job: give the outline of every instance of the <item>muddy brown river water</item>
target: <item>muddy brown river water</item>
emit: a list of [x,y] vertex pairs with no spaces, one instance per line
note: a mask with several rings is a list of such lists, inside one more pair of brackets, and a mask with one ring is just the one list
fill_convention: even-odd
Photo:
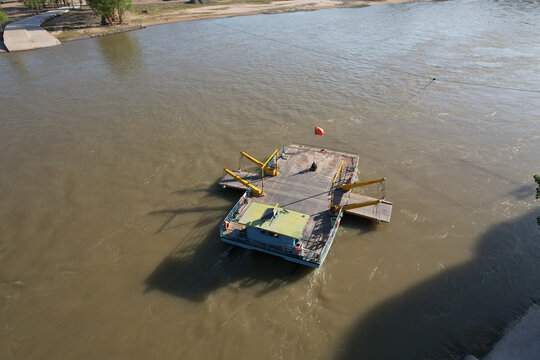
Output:
[[[498,1],[463,0],[413,3],[273,15],[263,15],[163,25],[114,36],[63,43],[62,47],[0,55],[0,359],[444,359],[466,351],[481,356],[514,318],[540,297],[540,212],[531,174],[540,172],[540,6],[539,1]],[[242,149],[260,159],[291,141],[350,151],[360,155],[360,178],[388,177],[386,197],[395,203],[390,225],[345,217],[324,266],[314,271],[267,255],[231,247],[218,241],[218,226],[239,195],[216,187],[224,166],[236,169]],[[313,136],[314,125],[325,128],[324,138]]]

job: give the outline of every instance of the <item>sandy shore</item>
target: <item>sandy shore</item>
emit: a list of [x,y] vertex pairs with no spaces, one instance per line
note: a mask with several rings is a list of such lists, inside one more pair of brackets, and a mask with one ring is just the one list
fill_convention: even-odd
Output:
[[387,0],[375,1],[353,0],[295,0],[242,3],[227,1],[220,1],[207,5],[189,5],[182,1],[170,1],[142,0],[134,3],[133,10],[126,13],[125,24],[112,26],[100,26],[99,17],[95,16],[90,9],[76,10],[48,21],[42,25],[61,41],[100,36],[143,28],[147,26],[175,22],[188,21],[212,18],[259,14],[268,14],[299,11],[307,11],[327,8],[346,7],[362,7],[377,4],[410,2],[415,0]]
[[275,13],[299,11],[306,11],[326,8],[343,7],[358,7],[367,6],[375,4],[407,2],[411,0],[389,0],[373,1],[351,0],[286,0],[282,1],[274,1],[266,3],[240,3],[220,2],[200,7],[170,12],[157,17],[149,16],[143,19],[144,25],[152,25],[164,23],[162,16],[170,18],[164,22],[183,21],[198,19],[235,16],[268,13]]

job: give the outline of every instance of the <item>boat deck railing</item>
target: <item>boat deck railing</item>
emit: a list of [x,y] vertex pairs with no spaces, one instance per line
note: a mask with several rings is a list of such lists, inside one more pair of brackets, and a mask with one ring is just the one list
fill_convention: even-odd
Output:
[[295,252],[294,246],[284,245],[281,246],[263,242],[261,242],[248,238],[247,235],[242,236],[242,232],[233,235],[232,233],[226,233],[222,233],[222,237],[236,242],[245,244],[255,248],[268,251],[273,253],[278,254],[284,255],[291,258],[294,258],[316,264],[320,264],[320,256],[318,252],[304,248],[299,253]]
[[338,213],[336,217],[333,217],[333,221],[334,223],[332,228],[329,234],[329,236],[323,249],[319,257],[323,260],[326,255],[326,254],[330,247],[334,239],[337,232],[338,226],[339,228],[340,221],[343,215],[343,209],[341,208]]
[[239,211],[242,206],[248,202],[248,199],[251,195],[251,188],[248,188],[246,192],[243,195],[237,202],[225,218],[220,227],[220,236],[223,236],[225,232],[226,231],[225,226],[226,223],[230,223],[235,218]]

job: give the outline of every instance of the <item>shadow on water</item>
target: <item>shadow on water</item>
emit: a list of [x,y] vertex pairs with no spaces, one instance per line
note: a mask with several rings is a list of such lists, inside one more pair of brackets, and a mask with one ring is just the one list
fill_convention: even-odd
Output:
[[345,344],[335,358],[344,359],[455,359],[468,352],[478,357],[484,355],[501,336],[504,329],[528,308],[532,301],[540,296],[540,229],[535,220],[536,211],[532,211],[523,217],[494,226],[479,239],[474,258],[464,264],[439,273],[432,278],[378,305],[358,321],[345,340]]
[[[240,289],[250,288],[255,289],[255,295],[260,296],[303,278],[310,273],[313,269],[286,261],[278,257],[229,245],[219,240],[219,224],[242,193],[227,194],[220,192],[221,196],[231,200],[230,207],[216,207],[180,208],[153,212],[149,215],[166,215],[168,220],[156,231],[171,230],[170,224],[173,217],[192,212],[199,212],[200,216],[192,226],[192,230],[184,234],[181,242],[156,268],[145,281],[147,287],[146,291],[157,290],[194,301],[204,301],[210,293],[231,284]],[[211,231],[201,235],[200,229],[207,229],[211,223]],[[218,193],[221,189],[211,189],[209,194]]]
[[[384,222],[379,224],[374,220],[352,215],[345,214],[342,219],[340,225],[340,229],[346,229],[356,235],[366,234],[372,232],[377,231],[378,228],[382,226],[382,227],[387,226]],[[339,231],[337,235],[339,237]]]

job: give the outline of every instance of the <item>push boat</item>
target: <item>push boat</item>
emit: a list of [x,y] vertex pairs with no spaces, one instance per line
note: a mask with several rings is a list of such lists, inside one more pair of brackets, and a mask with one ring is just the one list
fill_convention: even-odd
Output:
[[[264,163],[241,151],[242,157],[248,159],[261,170],[254,172],[246,172],[241,169],[234,171],[224,168],[226,174],[218,183],[224,188],[246,190],[220,225],[219,238],[226,243],[278,256],[289,261],[316,268],[323,263],[334,240],[342,218],[346,214],[367,218],[379,222],[390,222],[392,203],[385,200],[385,178],[358,182],[358,171],[359,155],[307,145],[292,144],[274,152]],[[375,197],[354,193],[353,189],[367,186],[375,183],[383,195]]]

